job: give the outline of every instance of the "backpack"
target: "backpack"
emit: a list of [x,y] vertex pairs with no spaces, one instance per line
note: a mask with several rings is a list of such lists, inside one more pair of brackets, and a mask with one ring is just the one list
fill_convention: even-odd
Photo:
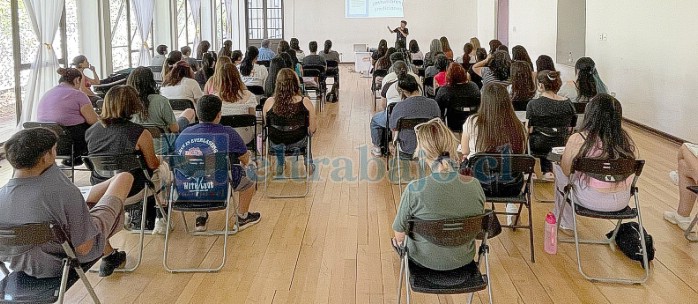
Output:
[[[642,250],[640,238],[639,226],[637,222],[628,222],[620,225],[618,232],[616,236],[615,243],[622,252],[631,259],[643,263],[642,258]],[[648,262],[654,260],[655,249],[653,245],[653,240],[652,236],[648,234],[646,230],[643,227],[643,231],[645,238],[646,247],[648,251]],[[607,238],[611,237],[614,231],[611,231],[606,234]],[[642,267],[644,268],[647,266],[643,264]]]

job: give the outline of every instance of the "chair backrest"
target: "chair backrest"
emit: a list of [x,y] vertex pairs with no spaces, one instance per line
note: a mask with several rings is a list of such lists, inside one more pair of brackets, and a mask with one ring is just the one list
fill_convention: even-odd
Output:
[[[0,255],[5,256],[15,256],[24,254],[35,246],[44,244],[51,241],[56,241],[61,243],[66,240],[65,233],[61,234],[55,234],[53,230],[60,230],[60,226],[47,222],[43,223],[30,223],[19,225],[0,225]],[[62,235],[64,239],[58,239]]]
[[328,69],[331,68],[337,68],[338,66],[338,62],[333,60],[327,60],[326,63]]
[[171,108],[175,111],[183,111],[187,109],[195,109],[194,103],[190,100],[186,99],[170,99],[169,102],[171,106]]
[[618,182],[623,180],[634,173],[636,181],[638,176],[639,177],[644,167],[645,161],[643,160],[625,159],[613,159],[615,160],[605,159],[579,158],[572,163],[572,172],[581,172],[598,179],[609,182]]
[[[457,132],[462,132],[463,125],[469,116],[478,112],[478,106],[464,107],[466,106],[458,106],[456,107],[450,107],[446,109],[446,121],[448,126],[452,131]],[[478,101],[479,104],[479,98]]]
[[57,155],[62,156],[70,156],[72,153],[72,149],[73,141],[68,130],[64,127],[56,123],[44,122],[23,122],[23,128],[27,129],[36,128],[40,127],[50,129],[58,135],[57,150]]
[[177,192],[177,202],[226,202],[230,194],[229,189],[230,175],[231,165],[229,157],[225,152],[205,155],[195,156],[182,156],[178,155],[168,156],[166,158],[174,174],[174,181],[172,186]]
[[256,86],[252,85],[254,86],[247,86],[247,88],[252,94],[257,95],[263,95],[265,94],[264,89],[262,86]]
[[423,85],[424,87],[429,86],[433,87],[434,85],[434,77],[425,77],[424,80]]
[[251,141],[255,139],[256,133],[256,116],[248,114],[244,114],[240,115],[227,115],[221,116],[220,124],[225,126],[229,126],[235,129],[236,131],[241,137],[246,144],[250,143]]
[[588,103],[584,102],[572,102],[572,104],[575,109],[576,114],[584,114]]
[[454,219],[433,220],[409,219],[407,232],[409,235],[418,234],[423,237],[431,243],[439,246],[450,247],[461,246],[476,239],[479,235],[483,235],[486,239],[490,231],[492,211],[486,209],[483,214]]
[[388,70],[384,70],[380,69],[378,70],[374,70],[373,72],[373,76],[374,78],[379,77],[384,77],[388,74]]
[[303,66],[303,77],[318,77],[322,76],[325,72],[325,66],[313,65],[307,65]]
[[263,65],[264,66],[268,68],[269,68],[270,64],[270,61],[257,61],[257,64]]
[[86,167],[97,175],[105,178],[109,178],[121,172],[131,172],[137,170],[143,170],[148,177],[146,169],[145,171],[145,166],[138,155],[134,154],[122,154],[118,155],[93,155],[83,156],[82,158]]
[[424,65],[424,61],[422,60],[412,60],[412,62],[415,66],[420,67]]
[[405,130],[407,131],[411,130],[414,131],[414,127],[419,124],[427,122],[433,118],[423,118],[421,117],[417,118],[413,118],[403,117],[397,120],[397,128],[398,132]]
[[468,159],[468,167],[472,170],[473,176],[479,180],[487,194],[495,196],[513,196],[528,192],[530,188],[531,175],[534,171],[535,159],[533,156],[526,154],[507,154],[485,153],[477,153]]

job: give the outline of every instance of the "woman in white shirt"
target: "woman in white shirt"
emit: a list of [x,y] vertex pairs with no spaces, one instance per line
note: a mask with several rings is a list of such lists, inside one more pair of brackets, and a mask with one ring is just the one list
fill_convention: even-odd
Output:
[[420,50],[418,43],[416,40],[412,39],[409,43],[409,50],[411,57],[412,61],[419,60],[424,60],[424,55]]
[[212,81],[211,88],[214,94],[221,98],[223,102],[222,107],[222,115],[254,114],[257,103],[255,95],[250,92],[242,82],[238,71],[234,64],[228,63],[222,66],[220,77],[217,77]]
[[259,86],[264,87],[268,73],[267,68],[261,65],[257,64],[257,59],[259,54],[259,50],[254,46],[249,46],[246,53],[244,58],[240,65],[240,71],[244,84],[248,86]]
[[174,99],[188,99],[195,103],[204,95],[197,81],[192,78],[194,78],[194,74],[189,65],[186,61],[178,61],[164,80],[160,89],[160,94],[165,97],[171,100]]

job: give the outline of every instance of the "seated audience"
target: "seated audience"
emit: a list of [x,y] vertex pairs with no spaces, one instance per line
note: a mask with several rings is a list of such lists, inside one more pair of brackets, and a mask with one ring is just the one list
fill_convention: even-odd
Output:
[[[379,157],[383,154],[382,152],[386,147],[383,146],[383,141],[385,137],[385,133],[388,127],[387,123],[388,113],[387,105],[398,102],[402,100],[402,95],[397,85],[398,79],[403,78],[407,75],[411,75],[416,79],[419,77],[410,71],[404,61],[397,61],[393,66],[394,72],[390,73],[384,78],[383,85],[381,92],[385,92],[385,109],[374,114],[371,120],[370,126],[371,130],[371,138],[373,145],[371,152],[374,156]],[[421,93],[421,88],[419,90]]]
[[[478,215],[484,213],[485,194],[477,179],[459,174],[456,167],[458,162],[456,150],[459,142],[441,120],[435,119],[415,127],[417,146],[417,154],[420,160],[430,166],[432,174],[409,183],[401,196],[401,200],[392,226],[396,236],[392,241],[393,246],[399,247],[403,245],[409,225],[408,220],[414,218],[429,220],[452,219]],[[436,245],[419,235],[415,234],[409,236],[410,240],[407,244],[410,260],[421,267],[441,271],[453,270],[471,264],[475,267],[473,260],[476,253],[474,237],[470,242],[458,247],[445,247]]]
[[264,39],[261,44],[261,46],[259,49],[259,53],[258,60],[261,61],[269,61],[276,56],[275,52],[269,48],[270,44],[270,42],[268,39]]
[[302,63],[301,63],[296,56],[296,52],[294,50],[290,49],[286,52],[291,59],[293,68],[299,78],[302,77],[303,73]]
[[[385,55],[377,60],[374,66],[374,71],[381,70],[386,70],[386,71],[391,67],[392,63],[390,59],[391,55],[397,51],[394,47],[390,47],[385,54]],[[379,76],[375,76],[375,82],[378,88],[382,86],[383,77]]]
[[316,41],[311,41],[309,44],[309,48],[310,54],[306,56],[302,59],[302,65],[305,66],[322,66],[326,67],[327,65],[326,61],[324,57],[317,54],[317,52],[318,46]]
[[178,62],[182,60],[183,57],[180,51],[173,51],[168,54],[168,56],[163,65],[162,71],[161,72],[161,76],[163,80],[167,78],[167,76],[172,69]]
[[187,63],[183,61],[178,61],[164,80],[160,89],[160,94],[168,99],[187,99],[195,103],[203,94],[197,81],[193,79],[194,75],[193,72]]
[[182,54],[182,60],[186,61],[190,66],[195,73],[199,70],[199,64],[196,58],[191,57],[192,52],[191,47],[187,46],[183,46],[180,50]]
[[324,44],[324,49],[321,53],[321,57],[322,55],[324,57],[326,61],[335,61],[339,63],[340,62],[340,58],[339,53],[331,49],[332,47],[332,41],[330,40],[326,40]]
[[542,71],[547,70],[552,71],[556,71],[554,62],[550,56],[544,55],[540,55],[536,61],[536,73]]
[[202,89],[210,77],[212,77],[215,71],[214,66],[215,68],[215,62],[212,55],[209,53],[203,54],[203,56],[201,69],[195,73],[194,78],[199,84]]
[[[67,233],[68,239],[73,246],[79,262],[88,263],[102,258],[99,271],[101,278],[111,275],[115,269],[126,263],[126,253],[110,247],[109,239],[123,228],[124,216],[124,202],[134,179],[129,173],[120,173],[102,183],[96,185],[90,190],[86,202],[81,192],[59,169],[55,164],[55,149],[58,137],[53,131],[43,128],[24,129],[14,134],[4,145],[7,159],[14,170],[13,176],[0,190],[0,225],[19,225],[31,223],[52,222],[61,226]],[[61,276],[64,254],[60,243],[51,242],[44,245],[32,247],[18,255],[0,256],[0,263],[5,262],[12,271],[20,271],[37,278],[53,278]]]
[[[565,139],[571,129],[573,121],[575,118],[575,110],[568,98],[561,96],[557,94],[561,83],[559,72],[546,71],[538,72],[538,89],[541,93],[539,98],[530,101],[527,106],[526,112],[527,124],[529,128],[531,153],[537,155],[546,155],[551,151],[553,147],[564,145]],[[540,164],[544,179],[553,180],[553,170],[551,162],[546,157],[540,157]]]
[[409,43],[409,50],[410,56],[412,61],[419,60],[424,60],[424,55],[420,50],[418,43],[416,40],[412,39]]
[[436,73],[433,77],[434,77],[434,90],[436,91],[437,88],[443,86],[447,84],[446,79],[446,73],[449,63],[449,61],[445,55],[443,56],[439,55],[434,66]]
[[575,65],[575,69],[576,81],[568,81],[560,88],[559,93],[562,96],[567,97],[574,102],[587,102],[597,94],[604,93],[608,93],[607,87],[600,78],[594,62],[590,57],[583,57],[578,59]]
[[302,62],[305,56],[305,53],[300,48],[299,44],[299,40],[296,38],[291,38],[290,41],[290,49],[296,53],[296,58],[300,61]]
[[490,46],[489,54],[493,54],[497,51],[499,47],[503,45],[499,40],[494,39],[489,42],[489,48]]
[[443,53],[442,45],[439,39],[433,39],[430,44],[430,51],[425,54],[424,65],[425,68],[434,65],[436,58],[437,54]]
[[387,45],[387,41],[385,39],[381,39],[379,42],[377,49],[375,49],[372,53],[371,57],[372,61],[371,62],[372,66],[374,66],[377,60],[384,56],[388,49]]
[[470,54],[474,52],[473,45],[469,42],[464,45],[463,50],[463,55],[456,58],[455,62],[456,62],[465,66],[463,67],[469,67],[471,59],[470,58]]
[[[80,55],[73,58],[72,65],[82,73],[82,81],[80,89],[89,98],[93,105],[96,105],[97,101],[102,99],[94,93],[90,88],[93,85],[99,85],[100,81],[99,77],[95,71],[95,67],[89,63],[87,59],[84,55]],[[95,78],[91,78],[85,75],[85,69],[89,69],[91,71],[90,74]]]
[[[268,70],[269,74],[266,81],[265,86],[265,96],[270,97],[274,94],[277,76],[279,71],[284,68],[290,68],[290,66],[286,66],[284,59],[280,56],[276,56],[270,61],[270,65]],[[307,59],[310,56],[306,56]]]
[[[205,95],[197,105],[197,112],[199,116],[200,123],[184,130],[177,139],[175,146],[177,155],[198,156],[216,153],[226,153],[239,160],[240,164],[233,164],[231,172],[232,180],[231,185],[235,192],[239,192],[239,202],[237,208],[237,223],[240,231],[250,227],[262,220],[259,212],[249,212],[249,207],[255,192],[254,182],[247,177],[243,168],[251,164],[250,153],[239,134],[231,127],[220,125],[222,104],[221,99],[213,95]],[[197,215],[195,227],[196,231],[203,231],[207,230],[208,213],[202,212]]]
[[203,91],[204,95],[210,95],[214,94],[213,83],[215,81],[220,81],[216,79],[222,76],[222,72],[223,66],[227,64],[234,64],[231,58],[223,56],[216,62],[213,75],[211,76],[204,86]]
[[[471,66],[478,61],[477,59],[478,57],[477,52],[481,47],[480,40],[476,37],[472,37],[471,39],[470,37],[470,42],[473,47],[473,48],[470,54],[470,64]],[[483,57],[486,57],[486,49],[485,52],[485,56]]]
[[166,45],[158,45],[156,49],[156,53],[157,53],[151,60],[150,66],[162,66],[166,60],[166,56],[168,48]]
[[255,114],[255,107],[258,103],[255,95],[250,92],[242,82],[240,75],[236,67],[232,64],[226,64],[222,66],[220,77],[216,77],[212,78],[211,91],[206,93],[210,94],[214,94],[220,98],[223,102],[222,107],[222,115],[226,115]]
[[[571,199],[582,206],[591,210],[608,212],[619,211],[628,205],[630,198],[630,188],[634,175],[614,182],[610,182],[601,177],[583,174],[572,174],[571,170],[573,162],[580,157],[599,159],[635,159],[638,151],[631,137],[622,127],[622,106],[614,97],[603,93],[593,97],[586,109],[586,114],[582,129],[569,137],[560,164],[554,164],[555,180],[555,203],[554,214],[557,215],[564,202],[563,196],[564,190],[571,180],[573,189]],[[564,208],[564,212],[559,219],[561,229],[569,229],[573,227],[572,209],[569,205]]]
[[482,81],[482,77],[475,72],[473,68],[475,63],[480,62],[486,60],[487,56],[488,56],[487,51],[483,48],[477,48],[475,57],[471,58],[471,59],[475,61],[469,68],[468,71],[471,81],[472,81],[481,89],[483,85]]
[[669,175],[673,183],[679,187],[679,203],[676,211],[664,211],[664,219],[673,224],[677,224],[680,229],[684,231],[688,229],[692,220],[691,213],[696,201],[696,194],[686,187],[698,185],[698,146],[691,143],[685,143],[679,148],[678,157],[678,171],[670,171]]
[[230,40],[225,40],[222,47],[219,51],[217,55],[220,57],[221,56],[233,57],[232,54],[233,51],[232,46],[232,41]]
[[[160,172],[162,172],[163,181],[167,180],[169,169],[166,163],[161,163],[155,153],[152,135],[142,126],[131,121],[131,117],[143,111],[143,106],[137,91],[133,87],[126,85],[118,85],[109,90],[105,97],[104,108],[101,114],[100,121],[89,128],[86,133],[89,155],[100,156],[135,154],[140,156],[151,176],[151,180],[157,189],[162,186],[160,182]],[[130,172],[134,178],[134,182],[129,192],[126,201],[127,206],[143,199],[144,184],[147,180],[142,169],[138,168]],[[153,232],[164,234],[166,223],[162,218],[162,214],[158,214]],[[92,185],[104,182],[107,178],[93,171],[90,180]]]
[[463,126],[463,131],[461,141],[461,150],[465,161],[477,153],[507,153],[520,154],[525,152],[526,148],[526,136],[523,126],[515,114],[511,102],[509,95],[505,87],[499,84],[492,83],[484,86],[482,90],[481,101],[479,109],[477,113],[468,117]]
[[[184,111],[176,118],[168,100],[157,92],[157,85],[154,79],[152,71],[148,68],[144,67],[138,67],[132,71],[127,80],[127,85],[135,88],[142,103],[142,111],[132,116],[131,121],[137,124],[144,125],[151,125],[156,126],[170,133],[177,133],[184,129],[195,121],[195,112],[192,108]],[[166,155],[170,151],[168,141],[163,142],[159,140],[155,140],[155,150],[158,155]],[[173,143],[174,136],[167,139],[171,139]]]
[[[303,128],[285,132],[282,134],[269,134],[270,138],[270,145],[269,150],[271,154],[275,154],[277,159],[276,168],[276,175],[283,175],[285,159],[284,154],[287,149],[295,150],[297,151],[306,146],[307,142],[307,136],[312,136],[317,129],[317,125],[315,108],[309,98],[302,95],[300,87],[300,81],[294,71],[288,68],[284,68],[279,71],[276,82],[274,95],[267,100],[264,105],[263,110],[264,119],[266,124],[281,125],[286,125],[287,123],[302,120],[307,120],[308,124],[308,128]],[[308,150],[310,168],[307,168],[308,174],[312,175],[315,167],[312,160],[312,153]],[[283,139],[281,142],[273,141],[279,138]]]
[[534,67],[531,59],[527,51],[524,47],[520,45],[517,45],[512,48],[512,61],[522,61],[526,62],[531,70],[532,72]]
[[520,60],[514,60],[511,65],[511,84],[510,88],[512,101],[515,111],[526,111],[526,107],[528,103],[536,94],[536,85],[531,76],[534,73],[527,62]]
[[[446,74],[446,85],[440,88],[437,93],[435,100],[439,106],[441,113],[441,117],[445,119],[448,116],[447,122],[450,129],[455,130],[461,129],[464,117],[458,117],[452,113],[450,109],[461,107],[466,107],[470,108],[479,106],[480,102],[480,91],[476,84],[468,80],[468,76],[461,64],[455,63],[451,63]],[[448,109],[449,114],[445,115]]]
[[442,46],[442,51],[446,57],[449,61],[453,61],[454,59],[454,55],[447,37],[443,36],[439,39]]
[[492,82],[504,85],[505,87],[511,84],[510,79],[510,72],[511,62],[508,57],[508,53],[504,51],[497,51],[493,54],[490,54],[486,59],[473,65],[473,71],[481,77],[483,85]]
[[259,53],[258,49],[254,46],[249,46],[246,53],[244,58],[240,65],[240,73],[243,81],[245,85],[250,86],[257,86],[264,87],[266,80],[268,76],[268,71],[266,67],[261,65],[257,64],[257,58]]
[[197,47],[196,58],[196,59],[203,60],[203,58],[204,54],[209,53],[213,56],[214,56],[214,61],[216,60],[216,56],[213,52],[209,52],[211,45],[207,40],[202,40]]
[[71,68],[66,69],[61,68],[56,72],[61,76],[59,80],[59,85],[47,91],[42,97],[39,102],[37,110],[37,120],[40,122],[54,122],[66,128],[73,141],[75,158],[74,160],[66,159],[62,161],[63,165],[70,166],[73,164],[77,166],[81,165],[82,161],[81,157],[87,153],[87,144],[85,140],[85,133],[89,126],[95,124],[98,120],[98,116],[95,111],[92,104],[86,95],[78,89],[82,86],[82,74],[79,70]]
[[232,53],[231,57],[230,57],[233,64],[237,67],[239,67],[241,64],[243,59],[243,55],[242,51],[238,50],[234,50]]
[[[393,132],[397,137],[397,123],[402,118],[434,118],[440,116],[440,111],[437,103],[432,99],[422,96],[417,79],[411,75],[406,75],[399,79],[397,84],[402,93],[404,99],[400,102],[396,104],[389,118],[388,125]],[[413,130],[407,130],[400,133],[401,147],[400,155],[402,159],[412,159],[416,146],[416,142],[415,135]]]

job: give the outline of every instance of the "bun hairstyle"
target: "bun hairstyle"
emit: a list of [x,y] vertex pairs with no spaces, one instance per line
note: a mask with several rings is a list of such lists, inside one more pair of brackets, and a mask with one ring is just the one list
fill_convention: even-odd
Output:
[[403,77],[408,74],[408,67],[405,61],[399,60],[400,61],[396,61],[393,65],[393,68],[398,78]]
[[60,68],[56,71],[60,76],[59,83],[67,82],[65,83],[73,84],[74,80],[77,78],[82,78],[82,74],[78,69],[72,68]]
[[425,123],[415,126],[415,133],[418,147],[415,151],[415,156],[422,158],[432,163],[432,169],[437,166],[442,166],[443,169],[452,169],[456,167],[457,149],[459,142],[458,138],[453,134],[440,118],[435,118]]
[[558,92],[561,86],[562,82],[560,76],[560,72],[556,71],[545,70],[538,72],[537,77],[538,82],[543,85],[545,91],[552,91],[556,93]]
[[71,64],[72,66],[77,67],[82,63],[86,61],[87,60],[86,56],[82,55],[77,55],[79,56],[74,57]]

